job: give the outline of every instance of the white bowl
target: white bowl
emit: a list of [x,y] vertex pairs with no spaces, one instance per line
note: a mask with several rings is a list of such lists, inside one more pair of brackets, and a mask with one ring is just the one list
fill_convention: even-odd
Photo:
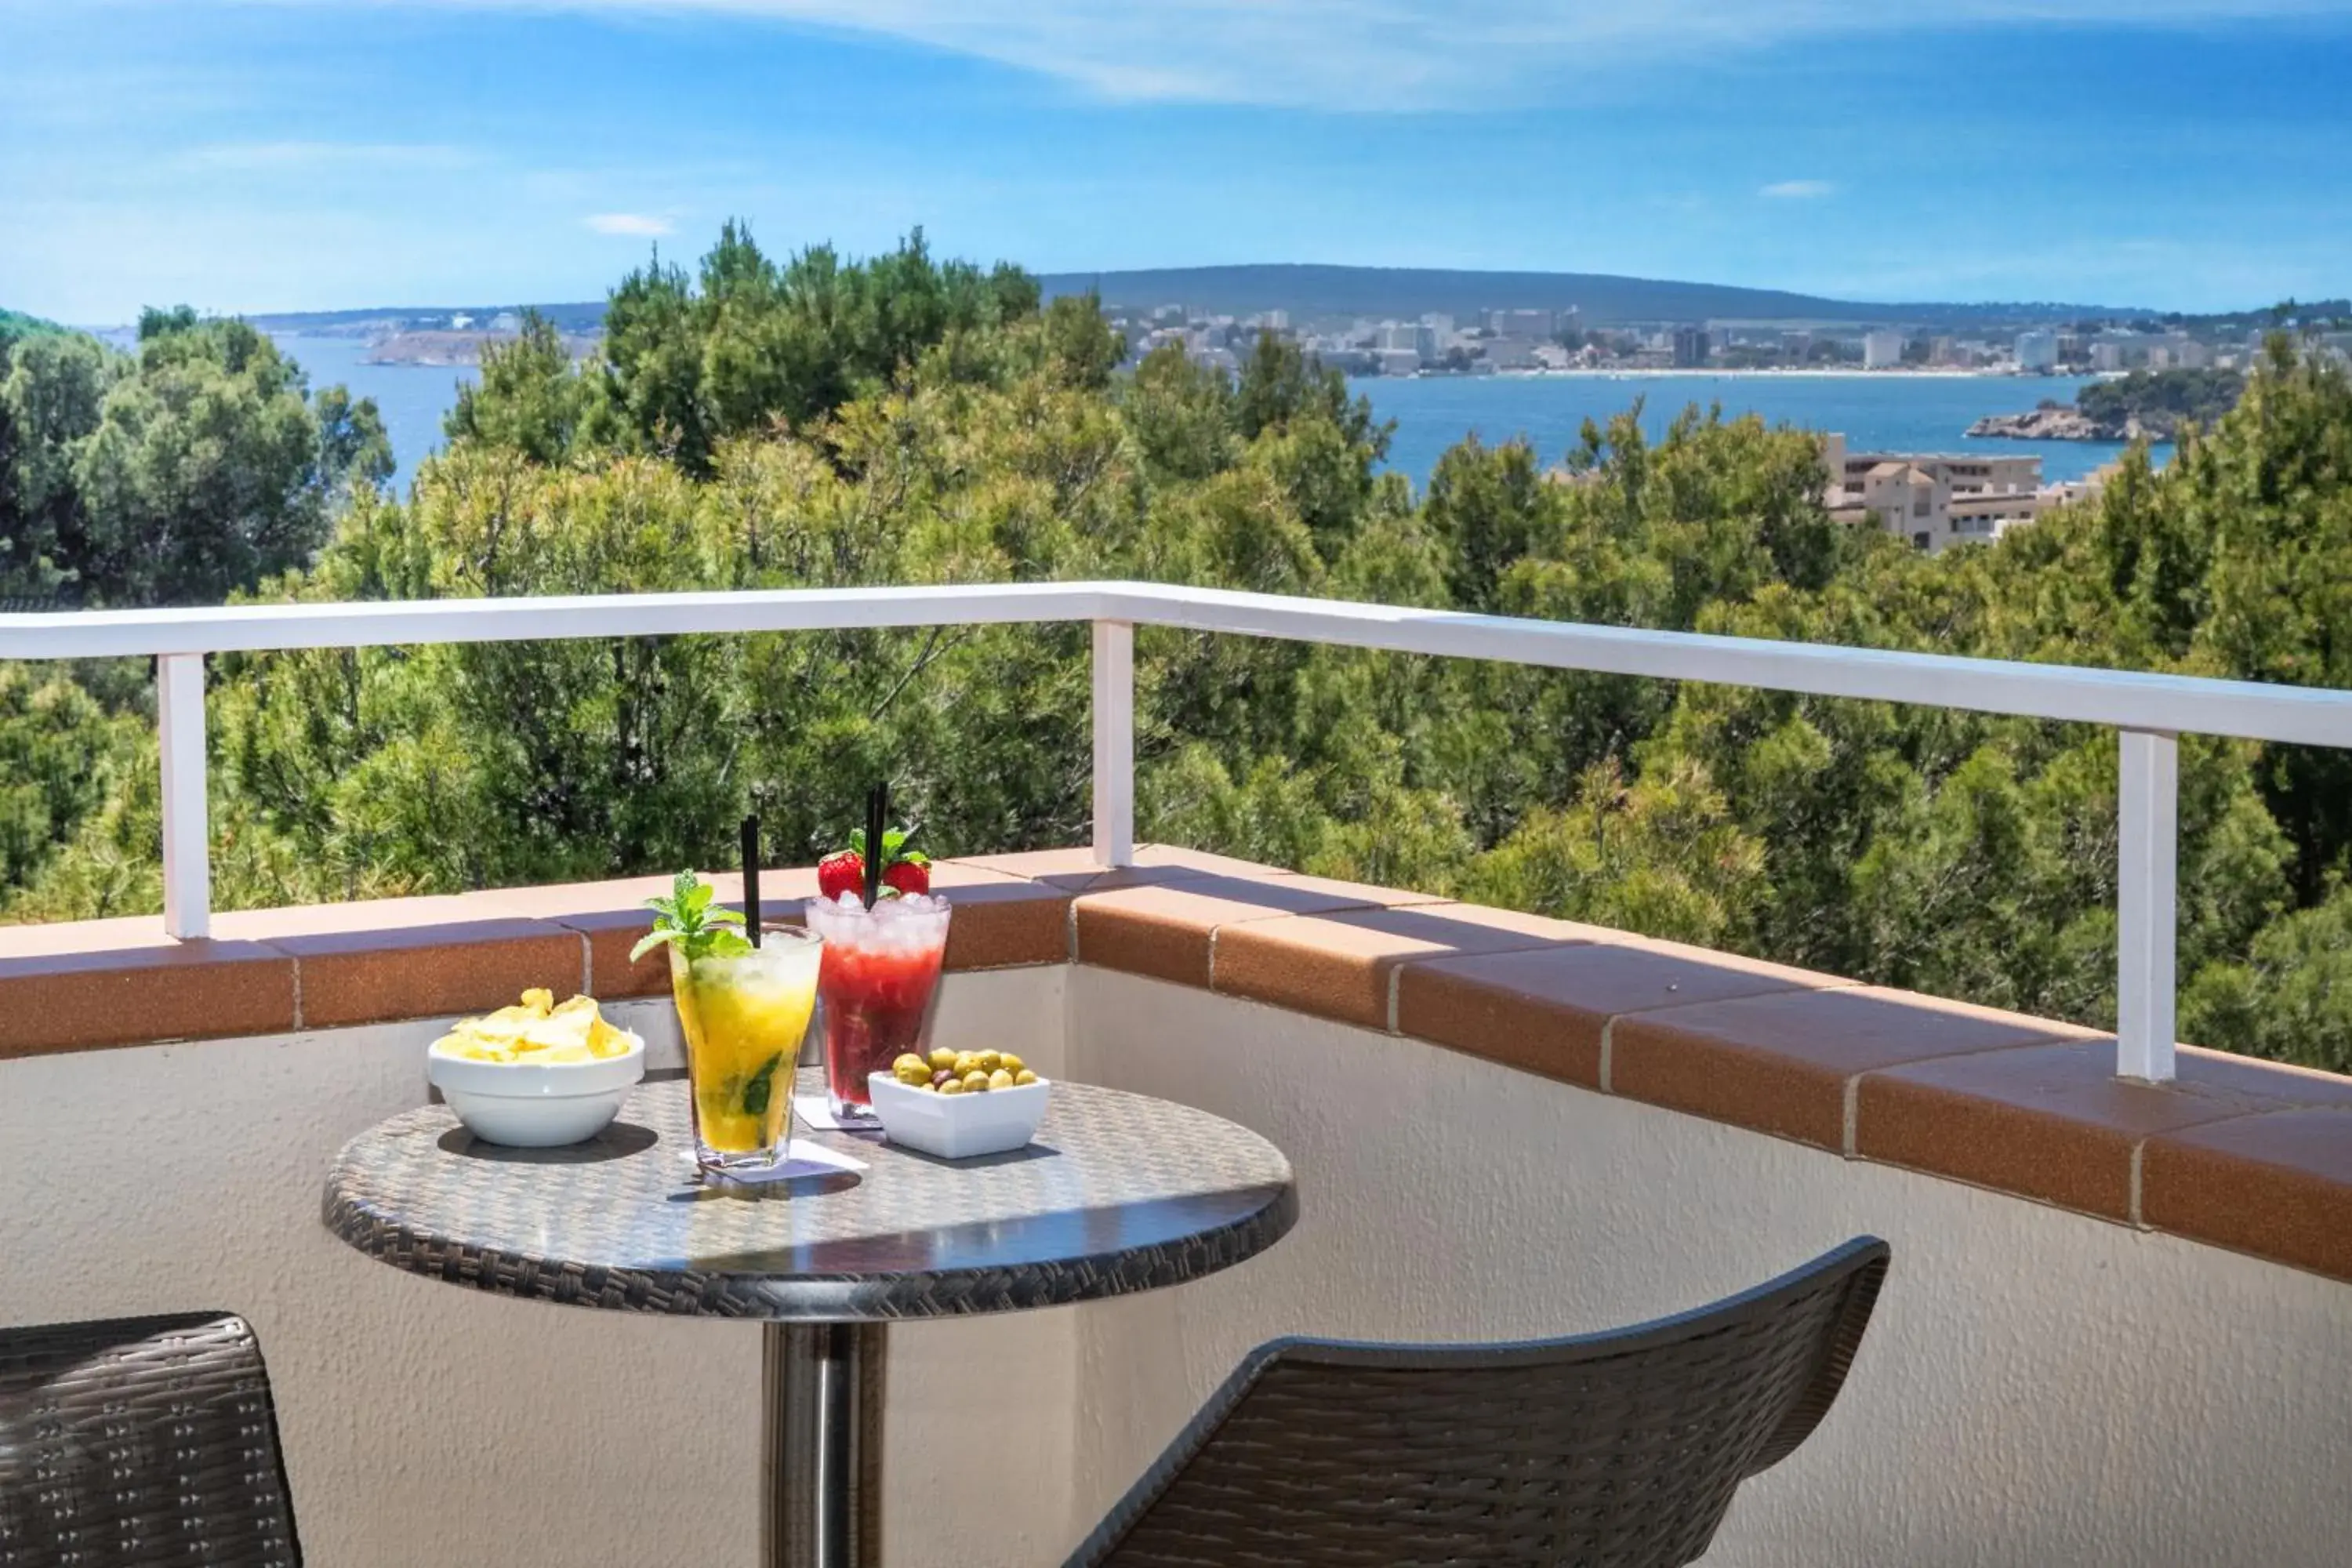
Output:
[[645,1045],[638,1036],[624,1031],[628,1048],[622,1055],[572,1062],[496,1062],[445,1054],[436,1047],[428,1052],[428,1079],[462,1121],[473,1133],[489,1142],[529,1149],[577,1143],[595,1135],[614,1119],[629,1089],[644,1078]]
[[904,1085],[887,1071],[877,1071],[868,1078],[872,1105],[890,1142],[950,1160],[1017,1150],[1030,1142],[1046,1109],[1050,1082],[1042,1079],[1029,1085],[949,1096]]

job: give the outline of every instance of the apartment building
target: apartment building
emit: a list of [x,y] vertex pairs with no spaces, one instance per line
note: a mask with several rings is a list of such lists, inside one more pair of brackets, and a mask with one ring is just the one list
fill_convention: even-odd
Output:
[[1850,452],[1842,435],[1824,437],[1825,502],[1833,516],[1855,524],[1874,524],[1930,553],[1964,542],[1989,542],[2017,524],[2029,522],[2072,492],[2042,485],[2040,457]]

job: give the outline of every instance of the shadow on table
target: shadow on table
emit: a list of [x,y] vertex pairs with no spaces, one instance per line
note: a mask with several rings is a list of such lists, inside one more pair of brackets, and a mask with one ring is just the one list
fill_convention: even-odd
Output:
[[1062,1151],[1051,1145],[1034,1142],[1022,1148],[996,1153],[951,1159],[937,1155],[902,1144],[888,1144],[892,1156],[948,1170],[968,1171],[1022,1164],[1039,1160],[1061,1157]]
[[814,1197],[846,1192],[861,1184],[862,1173],[845,1170],[817,1173],[779,1180],[744,1181],[719,1179],[689,1180],[693,1184],[666,1194],[666,1201],[673,1204],[725,1201],[753,1202]]
[[635,1123],[616,1121],[588,1141],[569,1145],[546,1148],[524,1148],[498,1144],[483,1140],[462,1126],[448,1129],[437,1141],[437,1147],[445,1153],[497,1163],[549,1166],[569,1166],[597,1163],[633,1156],[653,1147],[659,1141],[654,1130]]

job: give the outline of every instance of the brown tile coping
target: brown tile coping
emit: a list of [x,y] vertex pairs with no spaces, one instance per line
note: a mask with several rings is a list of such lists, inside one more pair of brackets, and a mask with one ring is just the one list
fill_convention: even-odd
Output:
[[1396,1024],[1400,1031],[1527,1070],[1597,1089],[1603,1086],[1603,1040],[1613,1019],[1664,1008],[1781,991],[1846,984],[1831,976],[1670,943],[1646,942],[1614,932],[1580,927],[1588,934],[1582,945],[1408,964],[1399,974]]
[[0,928],[0,1058],[184,1038],[275,1033],[291,1029],[296,1020],[295,962],[263,943],[217,940],[181,943],[165,935],[159,916],[56,925]]
[[[1850,983],[1836,977],[1561,921],[1314,877],[1169,847],[1140,846],[1135,867],[1105,872],[1081,849],[944,860],[933,879],[956,905],[947,963],[957,971],[1080,961],[1394,1033],[1593,1089],[2222,1247],[2352,1282],[2352,1079],[2183,1047],[2178,1081],[2156,1087],[2115,1079],[2112,1037],[2063,1024]],[[212,941],[175,943],[152,918],[0,929],[0,1058],[462,1013],[501,1005],[532,984],[615,997],[661,994],[667,965],[626,958],[667,878],[218,915]],[[793,921],[815,878],[807,868],[762,872],[771,917]],[[740,905],[738,877],[713,875],[721,900]]]
[[1395,977],[1419,970],[1420,961],[1540,948],[1603,935],[1596,929],[1508,911],[1456,903],[1428,904],[1285,916],[1237,922],[1219,930],[1213,948],[1212,983],[1215,990],[1384,1030],[1393,1026]]
[[2141,1180],[2143,1218],[2156,1228],[2352,1281],[2352,1105],[2333,1107],[2292,1109],[2219,1121],[2153,1138],[2145,1145]]
[[1854,1152],[1867,1158],[1948,1175],[2121,1221],[2135,1221],[2134,1152],[2150,1136],[2275,1107],[2280,1102],[2201,1054],[2182,1053],[2175,1083],[2162,1087],[2116,1078],[2112,1041],[2096,1039],[1948,1057],[1864,1075],[1858,1082]]
[[[672,878],[646,877],[599,882],[525,889],[488,890],[465,896],[485,910],[556,925],[575,932],[586,947],[587,990],[599,997],[615,998],[667,993],[669,984],[667,960],[659,951],[634,963],[628,952],[653,922],[645,900],[669,893]],[[712,877],[719,900],[740,907],[740,876]],[[763,874],[763,900],[768,896]]]
[[332,906],[216,914],[213,925],[225,937],[264,942],[296,962],[298,1027],[324,1027],[478,1011],[507,1004],[523,989],[539,985],[566,995],[583,987],[588,975],[582,935],[552,922],[500,915],[463,896],[363,901]]
[[1612,1021],[1606,1064],[1606,1085],[1612,1092],[1834,1150],[1848,1152],[1847,1088],[1862,1073],[1938,1057],[2092,1034],[2069,1026],[1901,992],[1855,987],[1799,990],[1626,1015]]
[[1299,886],[1289,877],[1246,879],[1223,874],[1192,876],[1162,884],[1126,886],[1101,892],[1083,892],[1076,899],[1074,919],[1075,953],[1079,962],[1202,987],[1211,984],[1213,948],[1221,932],[1245,922],[1368,907],[1362,900]]

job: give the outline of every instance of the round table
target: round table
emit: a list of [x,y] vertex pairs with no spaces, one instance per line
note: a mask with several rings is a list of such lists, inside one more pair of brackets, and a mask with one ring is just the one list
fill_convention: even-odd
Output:
[[[1280,1152],[1253,1132],[1192,1107],[1092,1086],[1057,1081],[1035,1140],[1024,1151],[952,1163],[838,1130],[800,1133],[866,1167],[769,1184],[704,1183],[692,1164],[686,1084],[675,1076],[638,1086],[612,1126],[589,1142],[549,1151],[505,1148],[475,1139],[443,1105],[394,1115],[343,1148],[325,1187],[323,1222],[350,1245],[399,1268],[499,1294],[616,1310],[761,1319],[765,1327],[763,1560],[772,1568],[849,1568],[877,1563],[883,1326],[891,1321],[1055,1306],[1180,1284],[1244,1261],[1283,1237],[1297,1215],[1291,1170]],[[822,1092],[821,1074],[803,1069],[801,1092]]]

